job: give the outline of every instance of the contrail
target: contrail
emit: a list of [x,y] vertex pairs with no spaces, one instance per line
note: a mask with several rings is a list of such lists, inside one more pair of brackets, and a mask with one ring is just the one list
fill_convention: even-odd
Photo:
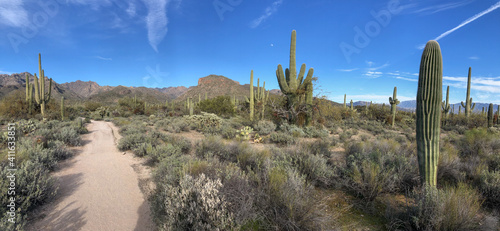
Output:
[[[439,36],[434,39],[434,40],[438,41],[438,40],[443,38],[455,31],[468,24],[485,15],[499,8],[500,8],[500,1],[499,1],[486,10],[481,12],[466,20],[459,25],[452,29],[445,32]],[[424,44],[422,48],[422,46],[418,48],[424,49],[423,48],[426,46]]]

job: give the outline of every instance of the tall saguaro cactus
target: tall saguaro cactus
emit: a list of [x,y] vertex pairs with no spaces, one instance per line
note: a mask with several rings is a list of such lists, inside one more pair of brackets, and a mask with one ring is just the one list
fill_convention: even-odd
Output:
[[251,70],[250,83],[250,100],[249,98],[250,104],[250,120],[253,121],[254,115],[254,100],[253,83],[253,70]]
[[64,118],[64,97],[61,97],[61,119],[63,122]]
[[344,109],[348,108],[346,106],[346,94],[344,94]]
[[489,104],[488,113],[488,127],[493,127],[493,109],[494,111],[493,104],[491,103]]
[[26,78],[26,100],[28,107],[28,114],[30,114],[31,116],[33,104],[33,83],[31,83],[29,82],[29,78],[27,74],[25,74]]
[[471,112],[472,111],[474,110],[476,103],[472,104],[472,98],[470,97],[471,81],[471,67],[469,67],[468,75],[467,90],[466,96],[466,100],[465,105],[463,101],[461,103],[462,107],[466,108],[465,109],[465,113],[466,117],[469,117]]
[[[310,68],[304,81],[304,76],[306,68],[306,64],[302,64],[300,71],[297,76],[296,63],[296,32],[297,31],[293,30],[291,35],[290,56],[289,66],[284,73],[281,64],[279,64],[276,73],[277,79],[281,90],[283,94],[287,95],[287,107],[289,110],[293,107],[298,105],[300,96],[306,95],[308,94],[312,95],[312,93],[305,93],[305,91],[312,91],[314,88],[306,86],[309,84],[312,84],[312,77],[314,72],[314,68]],[[289,119],[293,120],[294,116],[290,115]]]
[[389,102],[391,105],[392,121],[391,125],[392,127],[394,126],[395,118],[397,110],[397,106],[400,102],[397,98],[397,87],[394,87],[393,93],[393,97],[389,97]]
[[45,79],[44,70],[42,69],[41,60],[41,54],[39,54],[39,71],[40,79],[38,79],[36,74],[34,75],[35,81],[35,98],[36,102],[40,105],[42,117],[45,117],[45,107],[46,103],[48,103],[50,99],[51,93],[52,78],[49,79],[49,85],[48,92],[46,95],[45,88]]
[[416,130],[417,152],[420,176],[422,184],[426,184],[435,187],[437,183],[437,170],[439,155],[440,127],[441,113],[442,91],[442,58],[439,44],[436,41],[432,40],[427,43],[422,55],[421,60],[418,83],[416,117]]
[[446,101],[443,101],[441,107],[442,105],[443,112],[445,116],[446,120],[448,117],[450,109],[449,98],[449,86],[447,86]]

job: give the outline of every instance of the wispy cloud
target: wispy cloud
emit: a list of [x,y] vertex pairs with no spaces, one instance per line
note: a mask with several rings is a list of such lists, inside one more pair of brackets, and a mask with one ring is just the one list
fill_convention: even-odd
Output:
[[272,5],[266,8],[264,14],[254,20],[250,23],[250,27],[252,28],[256,28],[257,27],[268,18],[273,15],[277,11],[279,7],[283,2],[283,0],[277,0],[273,2]]
[[354,68],[352,69],[337,69],[337,71],[346,72],[350,72],[358,70],[360,68]]
[[469,56],[469,59],[474,60],[479,60],[479,57],[475,56],[471,56],[470,58]]
[[107,58],[100,56],[95,56],[95,58],[102,60],[108,61],[112,61],[112,58]]
[[[471,88],[477,90],[492,93],[500,93],[500,77],[478,77],[474,78],[475,77],[471,78]],[[467,82],[468,78],[466,77],[455,77],[445,76],[444,75],[443,80],[449,81],[448,85],[453,86],[459,88],[466,88],[467,86]]]
[[416,10],[412,13],[431,14],[437,13],[439,12],[452,9],[466,5],[474,1],[470,0],[465,0],[463,1],[446,3],[432,6],[425,7]]
[[[457,26],[443,33],[434,39],[435,40],[437,41],[445,37],[464,26],[470,23],[487,14],[499,8],[500,8],[500,1],[498,2],[487,9],[469,18]],[[421,46],[419,46],[419,49],[421,49],[425,48],[425,45]]]
[[0,24],[3,24],[7,26],[14,27],[23,27],[28,25],[29,23],[28,17],[28,13],[23,6],[23,1],[21,0],[4,0],[0,1]]
[[381,77],[383,73],[382,72],[372,71],[367,71],[367,72],[362,75],[364,75],[370,78],[377,78]]
[[0,74],[4,74],[11,75],[12,73],[13,72],[9,72],[1,70],[0,69]]
[[131,17],[135,17],[137,13],[136,12],[136,6],[134,2],[129,2],[129,5],[127,9],[126,8],[126,13]]
[[414,79],[405,77],[398,76],[394,78],[398,79],[414,82],[418,82],[418,79]]
[[158,46],[166,35],[168,30],[167,26],[168,22],[167,13],[167,5],[171,0],[142,0],[146,6],[148,10],[148,14],[146,17],[146,22],[148,33],[148,39],[151,46],[158,53]]
[[369,67],[368,70],[371,71],[376,71],[384,68],[389,66],[389,63],[386,63],[380,66],[374,67]]

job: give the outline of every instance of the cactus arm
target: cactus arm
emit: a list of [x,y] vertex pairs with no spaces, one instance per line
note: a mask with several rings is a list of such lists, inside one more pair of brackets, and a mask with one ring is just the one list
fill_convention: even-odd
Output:
[[290,89],[286,80],[286,78],[283,72],[283,69],[281,65],[278,65],[278,68],[276,73],[279,85],[281,90],[283,94],[288,94],[290,91]]
[[306,68],[306,64],[302,64],[300,70],[299,74],[297,78],[297,81],[298,85],[301,85],[303,82],[304,77]]
[[[476,103],[473,103],[471,109],[471,111],[473,111],[476,105]],[[472,103],[472,99],[471,97],[471,101]]]
[[40,98],[39,87],[40,89],[39,85],[39,81],[35,72],[34,76],[35,80],[34,78],[35,92],[35,99],[38,104],[41,104]]
[[49,102],[50,100],[51,95],[52,83],[52,78],[50,78],[49,81],[49,89],[48,93],[45,98],[46,98],[46,102]]

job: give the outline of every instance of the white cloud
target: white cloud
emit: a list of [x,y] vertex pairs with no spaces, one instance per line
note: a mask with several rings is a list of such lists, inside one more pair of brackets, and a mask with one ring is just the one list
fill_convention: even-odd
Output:
[[372,71],[368,71],[364,74],[362,74],[371,78],[377,78],[381,77],[383,73],[381,72]]
[[475,56],[471,56],[470,58],[469,56],[469,59],[474,60],[479,60],[479,57]]
[[[386,63],[382,65],[377,67],[371,67],[367,69],[371,71],[375,71],[381,69],[382,69],[389,66],[389,63]],[[371,66],[374,64],[372,63],[373,64],[369,66]]]
[[[492,77],[494,78],[488,77],[475,77],[471,78],[471,88],[477,90],[485,92],[494,93],[500,93],[500,77]],[[467,82],[468,78],[466,77],[455,77],[445,76],[444,75],[443,80],[450,81],[449,85],[459,88],[466,88],[467,86]]]
[[0,69],[0,74],[4,74],[11,75],[12,73],[13,72],[9,72],[1,70]]
[[358,70],[358,68],[354,68],[352,69],[337,69],[337,71],[346,72],[350,72]]
[[112,61],[112,58],[107,58],[100,56],[96,56],[95,58],[102,60],[108,61]]
[[414,79],[398,76],[394,78],[404,80],[408,81],[417,82],[418,82],[418,79]]
[[414,11],[413,13],[433,14],[439,12],[456,8],[462,6],[466,5],[472,2],[471,0],[465,0],[463,1],[447,3],[431,6],[425,7]]
[[273,2],[272,5],[266,8],[264,14],[254,20],[250,23],[250,27],[252,28],[256,28],[257,27],[268,18],[271,16],[275,13],[276,13],[279,7],[283,2],[283,0],[277,0]]
[[146,22],[148,33],[148,39],[151,46],[158,53],[158,46],[166,35],[168,30],[167,26],[168,22],[167,14],[166,9],[167,11],[167,5],[171,0],[142,0],[146,6],[148,10],[148,14],[146,17]]
[[24,9],[22,0],[4,0],[0,1],[0,24],[3,24],[12,27],[23,27],[29,25],[28,12]]
[[131,17],[135,17],[136,15],[136,7],[135,3],[131,2],[129,2],[129,5],[127,9],[126,8],[126,13]]

